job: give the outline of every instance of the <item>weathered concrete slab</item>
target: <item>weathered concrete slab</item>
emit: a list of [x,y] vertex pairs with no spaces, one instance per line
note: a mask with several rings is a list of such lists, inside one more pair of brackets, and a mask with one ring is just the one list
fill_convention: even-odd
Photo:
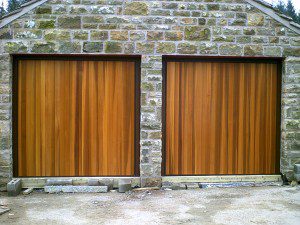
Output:
[[88,180],[88,186],[100,186],[99,181],[98,179],[94,179],[92,178]]
[[200,188],[221,187],[219,188],[236,187],[252,187],[269,186],[281,186],[281,183],[279,182],[263,182],[259,183],[253,182],[229,182],[227,183],[201,183],[199,184]]
[[199,183],[185,183],[185,184],[188,190],[189,189],[199,189]]
[[67,193],[104,193],[108,192],[108,187],[106,186],[62,186],[62,192]]
[[[93,178],[96,179],[100,180],[105,179],[113,179],[114,181],[114,188],[116,188],[118,187],[118,183],[120,179],[124,179],[124,178],[133,180],[132,181],[132,185],[133,187],[138,186],[140,186],[140,178],[138,177],[93,177],[66,177],[62,179],[72,179],[73,181],[73,185],[84,185],[84,186],[88,185],[88,180]],[[29,187],[36,188],[44,188],[46,185],[47,187],[46,183],[47,179],[51,179],[55,177],[47,178],[40,177],[36,177],[34,178],[20,178],[22,181],[22,188],[31,188]]]
[[108,192],[108,187],[106,186],[45,186],[44,191],[48,193],[57,193],[61,192],[66,193],[104,193]]
[[114,185],[114,179],[104,178],[105,179],[100,179],[99,182],[100,186],[107,186],[109,191],[113,189]]
[[46,186],[50,186],[61,185],[72,185],[73,182],[72,179],[64,179],[58,178],[60,179],[51,178],[53,179],[47,179],[46,184]]
[[34,189],[33,188],[29,188],[23,191],[23,195],[28,195],[33,192]]
[[11,180],[7,185],[7,188],[8,196],[16,196],[20,193],[22,188],[21,184],[21,180],[19,179],[15,179]]
[[132,186],[131,185],[132,183],[130,179],[120,179],[119,181],[119,185],[118,189],[119,187],[118,191],[121,193],[124,193],[128,191],[132,190]]
[[183,183],[183,182],[188,183],[192,182],[199,183],[210,183],[208,182],[217,183],[240,182],[281,182],[281,176],[279,175],[223,175],[219,176],[168,176],[162,177],[162,182]]
[[164,190],[168,189],[175,190],[185,190],[187,189],[187,185],[184,183],[179,183],[167,182],[163,182],[162,185],[162,189]]
[[48,193],[57,193],[62,192],[62,186],[45,186],[44,189],[45,192]]

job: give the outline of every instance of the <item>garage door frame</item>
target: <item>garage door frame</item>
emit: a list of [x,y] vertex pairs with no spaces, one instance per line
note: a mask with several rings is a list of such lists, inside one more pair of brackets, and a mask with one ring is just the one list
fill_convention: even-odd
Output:
[[[135,120],[135,128],[134,133],[135,137],[134,144],[134,177],[140,177],[140,109],[141,103],[140,105],[141,88],[140,90],[141,76],[140,72],[141,70],[141,55],[122,55],[86,54],[11,54],[12,60],[12,126],[12,151],[13,173],[13,177],[18,177],[18,122],[18,60],[64,60],[87,61],[129,61],[135,63]],[[127,177],[125,176],[101,176],[104,177]],[[43,176],[39,178],[47,177],[48,176]],[[79,177],[86,177],[84,176],[76,176]],[[97,177],[102,177],[100,176],[94,176]]]
[[[278,74],[278,79],[277,86],[278,90],[277,95],[278,104],[277,109],[277,116],[276,120],[277,124],[277,136],[276,141],[277,147],[276,151],[279,153],[276,159],[276,163],[280,168],[280,160],[281,138],[281,118],[282,114],[281,110],[282,106],[282,66],[285,59],[284,57],[247,57],[225,56],[202,56],[180,55],[163,55],[162,58],[162,162],[161,166],[162,170],[162,176],[175,176],[173,175],[167,175],[166,172],[166,124],[167,92],[167,63],[170,62],[230,62],[241,63],[245,62],[260,63],[268,63],[272,62],[277,64]],[[192,174],[188,175],[184,174],[185,175],[174,175],[177,176],[210,176],[212,175],[198,174]],[[222,176],[233,176],[231,175],[219,175]],[[256,174],[248,174],[251,176]]]

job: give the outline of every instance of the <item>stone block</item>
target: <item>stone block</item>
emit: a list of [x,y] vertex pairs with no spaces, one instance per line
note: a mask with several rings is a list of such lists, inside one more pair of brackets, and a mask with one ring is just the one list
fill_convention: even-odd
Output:
[[162,185],[162,189],[164,190],[168,189],[175,190],[185,190],[187,189],[187,185],[183,183],[179,183],[167,182],[163,182]]
[[44,186],[44,191],[47,193],[57,193],[62,192],[62,186]]
[[7,185],[7,188],[8,196],[15,196],[19,195],[19,192],[20,194],[22,188],[21,183],[21,179],[15,179],[11,180]]
[[210,39],[211,33],[209,28],[204,28],[197,26],[190,26],[185,28],[185,40],[196,41],[202,41],[206,40],[209,41]]
[[66,193],[104,193],[108,192],[108,187],[106,186],[73,186],[69,185],[67,186],[46,186],[44,187],[44,191],[48,193],[57,193],[61,192]]
[[60,30],[52,29],[54,30],[49,30],[45,31],[45,35],[44,36],[45,40],[50,41],[64,40],[65,41],[70,40],[70,32],[68,31]]
[[52,178],[54,179],[47,179],[46,184],[46,186],[56,186],[60,185],[58,186],[68,185],[72,185],[72,181],[73,183],[72,179],[58,179]]
[[125,8],[124,14],[127,15],[148,15],[149,11],[147,3],[143,2],[128,2],[130,3],[126,3]]
[[124,193],[128,191],[132,190],[131,183],[132,183],[131,179],[120,179],[118,185],[118,192],[120,193]]
[[263,47],[260,45],[246,45],[244,48],[244,54],[248,56],[258,55],[262,55],[263,53]]
[[248,25],[251,26],[263,26],[264,24],[264,16],[261,14],[256,13],[252,14],[248,14]]
[[199,187],[199,183],[186,183],[187,190],[188,189],[198,189]]
[[59,48],[59,52],[62,53],[77,53],[81,52],[81,46],[79,42],[61,42]]
[[288,48],[284,48],[283,55],[286,56],[300,56],[300,47],[296,48],[298,47],[286,47]]
[[34,189],[33,188],[30,188],[26,189],[24,192],[23,190],[23,195],[28,195],[32,193]]
[[108,38],[108,32],[106,31],[91,31],[91,40],[107,40]]
[[0,39],[12,39],[13,37],[13,36],[12,32],[8,29],[1,29],[0,34]]
[[142,53],[149,54],[154,52],[154,43],[150,42],[145,42],[141,43],[137,43],[136,45],[136,49],[137,53]]
[[110,35],[111,40],[121,41],[125,41],[128,40],[128,31],[112,31],[111,30]]
[[295,174],[299,174],[300,176],[300,164],[295,164],[294,167],[294,172]]
[[100,186],[99,181],[98,179],[88,179],[88,186]]
[[118,42],[108,41],[110,42],[106,42],[105,47],[105,52],[108,53],[121,53],[123,49],[122,44]]
[[79,29],[81,28],[81,17],[77,16],[62,16],[58,18],[58,26],[62,28]]
[[41,6],[37,8],[35,12],[37,14],[51,14],[52,12],[52,7],[50,6]]
[[232,44],[222,44],[219,49],[220,50],[220,54],[223,55],[241,55],[242,53],[242,47],[238,45]]
[[90,53],[95,52],[102,52],[103,50],[103,43],[99,42],[84,42],[83,45],[83,51],[86,52]]
[[39,20],[38,28],[41,29],[51,29],[55,28],[55,20],[41,20],[40,22]]
[[104,193],[108,192],[108,187],[106,186],[62,186],[62,192],[67,193]]
[[217,44],[213,43],[201,43],[199,46],[199,50],[200,54],[218,54],[218,48]]
[[161,187],[162,183],[162,179],[161,177],[159,178],[160,177],[156,178],[147,177],[143,178],[142,176],[141,181],[141,186],[144,187]]
[[281,47],[265,47],[264,50],[264,55],[267,56],[281,56],[281,51],[282,53]]
[[174,53],[176,51],[176,47],[174,43],[168,42],[160,42],[162,43],[158,43],[156,51],[158,53],[166,53],[164,54],[170,53]]
[[52,53],[56,52],[55,45],[55,43],[51,42],[38,42],[34,43],[34,44],[32,48],[32,52],[37,53]]
[[179,31],[166,31],[165,34],[165,39],[168,41],[177,41],[182,40],[183,37],[183,33]]
[[27,52],[27,46],[25,46],[23,42],[6,42],[8,43],[4,44],[4,48],[5,52],[10,53],[14,53]]
[[114,183],[114,179],[104,178],[106,179],[99,179],[98,181],[100,186],[106,186],[108,187],[108,191],[112,190],[113,188]]
[[73,38],[77,40],[88,40],[88,32],[86,31],[75,31],[73,34]]
[[183,54],[196,54],[197,52],[197,46],[195,44],[185,43],[181,43],[179,44],[178,45],[178,50],[177,48],[178,53]]
[[163,38],[163,32],[159,31],[148,31],[147,34],[147,39],[152,41],[155,40],[162,40]]

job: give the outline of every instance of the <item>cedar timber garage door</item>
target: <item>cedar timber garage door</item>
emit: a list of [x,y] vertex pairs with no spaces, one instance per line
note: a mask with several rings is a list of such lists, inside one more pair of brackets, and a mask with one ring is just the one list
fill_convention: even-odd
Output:
[[280,107],[280,80],[278,64],[273,62],[189,61],[170,61],[165,62],[166,67],[165,78],[165,128],[164,148],[165,175],[205,175],[250,174],[274,174],[279,173],[279,135]]
[[136,134],[135,130],[136,108],[136,69],[136,62],[128,60],[114,60],[103,61],[84,59],[78,60],[58,59],[52,60],[48,58],[40,60],[36,59],[21,59],[17,61],[17,111],[17,163],[16,169],[18,176],[135,176],[135,147]]

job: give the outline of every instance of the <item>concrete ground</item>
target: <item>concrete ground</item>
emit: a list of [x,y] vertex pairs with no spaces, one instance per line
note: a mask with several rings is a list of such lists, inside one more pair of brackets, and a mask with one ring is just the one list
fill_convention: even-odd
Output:
[[42,192],[35,192],[27,196],[7,197],[6,193],[0,193],[0,204],[8,206],[12,210],[0,216],[0,224],[107,224],[111,225],[118,224],[231,224],[300,224],[300,186],[295,187],[287,186],[283,187],[279,186],[270,186],[266,187],[211,188],[192,190],[170,191],[141,191],[130,194],[109,193],[103,194],[46,194]]

